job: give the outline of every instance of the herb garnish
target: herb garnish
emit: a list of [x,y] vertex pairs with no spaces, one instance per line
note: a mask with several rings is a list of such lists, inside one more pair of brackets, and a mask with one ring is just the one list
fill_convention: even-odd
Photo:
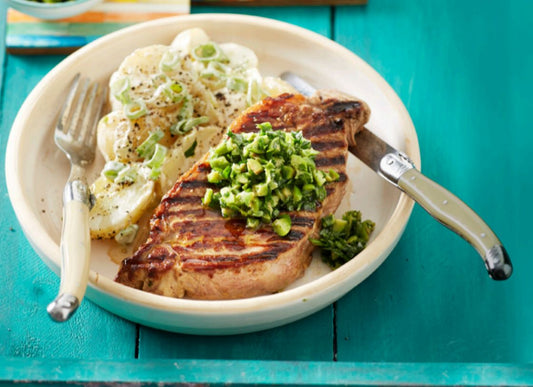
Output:
[[370,220],[361,221],[361,213],[358,211],[347,211],[340,220],[331,215],[324,217],[321,222],[321,230],[318,239],[309,239],[313,244],[321,248],[321,254],[323,261],[333,268],[337,268],[351,259],[365,248],[371,234],[375,227],[375,223]]

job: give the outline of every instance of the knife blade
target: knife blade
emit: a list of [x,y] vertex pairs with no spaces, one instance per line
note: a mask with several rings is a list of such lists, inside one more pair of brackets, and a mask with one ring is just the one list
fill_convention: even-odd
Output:
[[[366,128],[364,128],[355,135],[355,145],[349,146],[349,151],[370,168],[386,180],[409,196],[439,222],[459,235],[473,246],[480,255],[491,278],[495,280],[504,280],[509,278],[514,270],[509,256],[505,248],[492,230],[475,212],[456,196],[418,171],[406,155],[391,146]],[[279,76],[302,94],[309,96],[317,91],[311,84],[292,72],[285,72]]]

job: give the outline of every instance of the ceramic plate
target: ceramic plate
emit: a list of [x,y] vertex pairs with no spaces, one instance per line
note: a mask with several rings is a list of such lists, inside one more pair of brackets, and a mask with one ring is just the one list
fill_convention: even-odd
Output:
[[[162,19],[130,27],[99,39],[70,55],[45,76],[28,97],[17,116],[10,135],[6,158],[6,177],[10,197],[18,219],[28,239],[41,258],[54,272],[59,273],[60,257],[61,203],[62,191],[70,169],[67,159],[53,144],[52,131],[71,79],[78,72],[104,82],[127,55],[137,48],[153,44],[169,44],[180,31],[194,27],[203,28],[215,41],[240,43],[253,49],[258,55],[262,75],[276,75],[290,69],[319,87],[334,88],[361,98],[371,106],[372,115],[367,127],[394,146],[407,153],[416,164],[421,164],[415,129],[403,104],[388,84],[365,62],[348,50],[326,38],[296,26],[268,19],[250,16],[203,14]],[[241,300],[207,301],[168,298],[130,288],[113,281],[118,266],[109,259],[105,243],[93,243],[90,279],[87,297],[109,311],[125,318],[151,327],[178,332],[200,334],[231,334],[255,331],[282,325],[304,317],[328,305],[352,289],[367,277],[384,261],[399,239],[409,218],[413,204],[408,198],[371,171],[351,154],[348,163],[350,186],[338,213],[351,209],[361,210],[364,218],[375,220],[376,229],[367,248],[354,259],[335,271],[330,271],[316,258],[302,279],[283,291],[275,294]]]

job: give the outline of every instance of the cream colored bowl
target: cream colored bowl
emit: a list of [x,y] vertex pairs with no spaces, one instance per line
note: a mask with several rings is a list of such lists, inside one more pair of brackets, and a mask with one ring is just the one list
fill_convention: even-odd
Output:
[[[111,34],[95,41],[66,58],[44,77],[27,98],[16,118],[9,139],[6,158],[6,177],[10,198],[19,221],[29,241],[44,262],[58,274],[60,259],[61,199],[63,187],[68,175],[69,165],[64,155],[56,149],[52,138],[53,128],[69,82],[77,72],[105,82],[125,56],[136,48],[158,43],[169,44],[178,32],[191,27],[201,27],[214,39],[221,42],[232,41],[248,46],[256,52],[263,75],[277,75],[286,70],[292,70],[319,87],[335,88],[363,99],[371,106],[372,114],[368,127],[392,145],[404,151],[419,167],[420,157],[416,133],[406,109],[389,85],[365,62],[348,50],[322,36],[289,24],[253,16],[203,14],[162,19],[137,25]],[[126,287],[113,281],[118,267],[108,258],[106,242],[93,242],[88,298],[109,311],[130,320],[153,327],[177,332],[201,334],[230,334],[254,331],[278,326],[304,317],[328,305],[348,292],[371,274],[386,258],[399,240],[413,208],[412,201],[371,171],[352,155],[348,163],[350,186],[338,213],[351,209],[361,210],[364,217],[376,221],[376,229],[367,248],[354,259],[335,271],[330,271],[316,258],[304,277],[287,289],[276,294],[247,299],[226,301],[203,301],[167,298]]]

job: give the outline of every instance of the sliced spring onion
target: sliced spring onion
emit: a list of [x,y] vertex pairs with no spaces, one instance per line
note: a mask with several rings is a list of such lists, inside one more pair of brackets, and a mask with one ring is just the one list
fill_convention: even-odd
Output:
[[156,142],[153,153],[151,157],[148,161],[145,161],[145,165],[153,169],[155,169],[160,168],[164,160],[168,150],[166,147]]
[[169,72],[175,70],[179,67],[180,67],[181,60],[180,56],[178,52],[173,50],[167,50],[163,55],[159,64],[160,69],[165,72]]
[[116,161],[113,160],[106,163],[102,171],[102,174],[108,179],[112,181],[114,181],[117,177],[120,171],[126,167],[126,164]]
[[156,88],[171,82],[169,77],[165,74],[164,73],[160,73],[155,75],[152,77],[152,85]]
[[161,173],[161,168],[167,154],[168,150],[166,147],[158,143],[155,143],[152,156],[147,160],[143,164],[150,168],[149,178],[153,180],[157,180]]
[[128,245],[132,243],[135,239],[136,236],[139,229],[139,226],[136,224],[131,224],[119,232],[115,235],[115,239],[119,244],[124,245]]
[[186,158],[188,158],[194,156],[196,147],[197,147],[197,140],[195,139],[192,145],[186,150],[185,150],[184,154]]
[[144,142],[139,145],[136,150],[138,155],[142,158],[146,159],[151,158],[155,151],[156,144],[164,137],[164,133],[161,129],[157,129],[157,130],[151,133]]
[[133,166],[126,166],[125,168],[121,169],[118,173],[117,177],[114,180],[115,183],[120,184],[131,184],[135,182],[137,178],[137,169]]
[[213,42],[208,42],[210,43],[203,44],[196,47],[192,50],[192,54],[193,58],[199,61],[206,62],[216,60],[221,57],[221,51],[217,44]]
[[245,79],[238,77],[231,77],[227,79],[226,85],[230,90],[238,92],[244,92],[248,90],[248,83]]
[[172,135],[182,134],[186,133],[190,131],[195,127],[209,122],[209,118],[206,116],[202,116],[200,117],[185,119],[179,121],[175,124],[171,126],[170,131]]
[[187,95],[187,91],[185,87],[178,82],[174,81],[166,84],[163,87],[163,92],[172,102],[177,103],[182,101]]
[[137,119],[147,114],[147,109],[145,104],[144,101],[140,100],[136,100],[126,104],[124,107],[124,112],[127,118],[131,119],[132,120]]
[[200,73],[200,81],[211,89],[216,90],[222,88],[226,85],[228,77],[232,69],[228,66],[218,61],[209,61],[207,67],[207,68]]
[[266,95],[262,89],[259,83],[255,78],[248,83],[248,86],[246,99],[248,106],[250,106],[262,100]]
[[201,72],[200,76],[203,78],[225,78],[230,71],[232,71],[230,67],[222,63],[215,61],[211,61],[210,63],[209,61],[207,68]]
[[129,93],[130,89],[130,82],[128,77],[122,77],[117,79],[111,84],[110,89],[112,95],[119,101],[123,104],[127,104],[131,101]]
[[211,90],[217,90],[223,88],[226,84],[226,82],[225,77],[216,77],[212,76],[214,77],[200,77],[200,81]]
[[150,170],[150,174],[148,176],[150,179],[155,181],[159,179],[161,173],[161,169],[160,167],[158,168],[153,168]]
[[179,120],[187,119],[191,118],[194,112],[194,106],[191,100],[191,99],[190,95],[186,96],[182,102],[182,105],[178,116]]

